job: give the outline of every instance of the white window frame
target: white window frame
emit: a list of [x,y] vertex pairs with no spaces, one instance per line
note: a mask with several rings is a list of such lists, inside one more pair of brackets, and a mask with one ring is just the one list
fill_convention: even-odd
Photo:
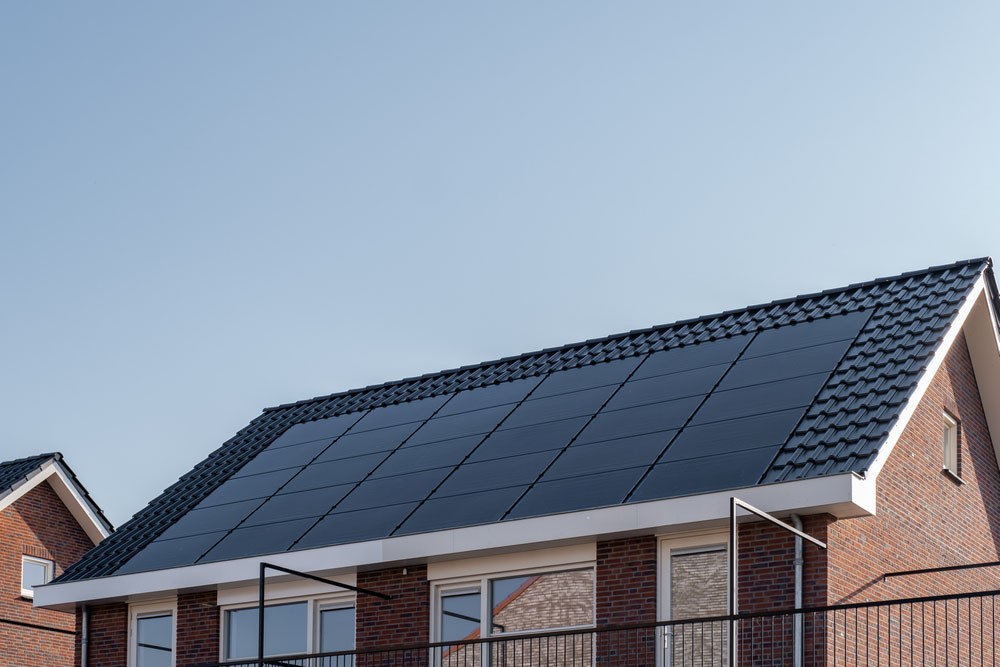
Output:
[[960,433],[960,421],[945,410],[942,415],[942,451],[943,459],[942,470],[956,481],[964,483],[960,475],[960,455],[959,451]]
[[[355,592],[337,592],[318,595],[301,595],[286,597],[268,597],[265,602],[265,607],[305,602],[307,623],[306,632],[306,654],[319,652],[319,634],[320,611],[328,609],[347,608],[357,608]],[[219,639],[219,655],[221,660],[238,660],[243,658],[232,658],[227,655],[227,612],[231,611],[258,607],[257,602],[246,602],[220,606]],[[355,636],[354,647],[357,648],[357,627],[355,618]],[[256,654],[251,658],[256,659]]]
[[171,666],[176,665],[177,611],[176,598],[172,598],[153,602],[147,602],[130,605],[129,610],[128,641],[128,667],[137,667],[138,654],[138,622],[140,618],[171,615]]
[[[432,641],[442,641],[440,617],[442,606],[441,598],[449,594],[478,592],[480,596],[480,638],[501,637],[507,634],[541,634],[563,630],[592,628],[596,626],[596,563],[592,561],[572,563],[486,572],[477,575],[438,580],[431,583],[431,633]],[[592,607],[595,618],[591,623],[583,625],[549,628],[511,633],[492,633],[490,626],[491,611],[490,588],[490,580],[522,576],[537,575],[590,569],[594,576],[594,585]]]
[[32,563],[42,565],[45,569],[45,575],[43,584],[47,584],[53,579],[55,566],[54,561],[40,557],[32,556],[24,554],[21,558],[21,581],[20,585],[21,597],[29,599],[34,599],[34,593],[33,589],[29,587],[25,587],[24,574],[24,567],[25,563]]

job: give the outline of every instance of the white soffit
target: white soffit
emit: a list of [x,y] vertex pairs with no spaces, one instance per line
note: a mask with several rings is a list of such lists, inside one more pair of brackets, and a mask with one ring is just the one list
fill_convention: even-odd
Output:
[[997,315],[994,311],[992,300],[985,291],[976,303],[968,319],[965,329],[965,333],[985,415],[998,461],[1000,464],[1000,443],[996,437],[1000,432],[1000,338],[998,338]]
[[71,609],[78,603],[125,600],[131,597],[185,590],[250,585],[257,579],[261,560],[292,569],[337,578],[338,574],[355,572],[358,567],[386,567],[537,550],[633,535],[676,532],[729,519],[729,499],[734,495],[768,512],[779,514],[793,512],[802,514],[825,513],[844,518],[874,514],[875,506],[874,484],[850,473],[677,498],[613,506],[597,509],[348,544],[139,573],[52,584],[35,588],[35,606]]

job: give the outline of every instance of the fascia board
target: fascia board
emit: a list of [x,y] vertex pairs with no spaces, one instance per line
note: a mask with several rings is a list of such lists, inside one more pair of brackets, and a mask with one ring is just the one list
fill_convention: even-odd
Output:
[[914,413],[921,402],[936,374],[943,363],[957,337],[965,325],[979,298],[986,293],[985,274],[980,274],[939,344],[928,365],[924,370],[914,390],[895,423],[875,459],[865,473],[867,478],[876,479],[909,423]]
[[43,482],[55,472],[55,460],[50,458],[44,462],[37,468],[28,474],[25,480],[7,491],[0,499],[0,512],[14,503]]
[[874,515],[874,484],[851,473],[670,499],[614,506],[605,508],[349,544],[146,572],[50,584],[35,589],[35,606],[69,610],[79,603],[121,601],[150,595],[251,583],[258,577],[261,560],[293,569],[333,576],[366,568],[378,568],[568,545],[639,534],[675,532],[710,523],[724,522],[728,517],[730,497],[736,496],[766,511],[779,514],[795,512],[801,514],[828,513],[839,518]]
[[998,463],[1000,463],[1000,442],[996,436],[1000,433],[1000,339],[998,335],[997,321],[992,301],[984,294],[973,311],[966,327],[966,337],[987,424],[990,433]]

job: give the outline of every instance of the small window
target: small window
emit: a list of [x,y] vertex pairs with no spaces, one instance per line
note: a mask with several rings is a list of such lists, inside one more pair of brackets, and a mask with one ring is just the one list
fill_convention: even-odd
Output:
[[[268,656],[307,653],[307,624],[308,614],[306,601],[288,604],[270,605],[265,608],[264,618],[265,622],[264,653]],[[226,659],[256,658],[258,649],[258,611],[257,607],[239,609],[226,611]]]
[[22,556],[21,595],[27,598],[33,598],[33,590],[35,586],[43,585],[51,581],[54,567],[54,563],[50,560],[27,556]]
[[959,432],[958,421],[946,412],[943,416],[942,446],[943,448],[943,470],[960,480],[959,439]]
[[136,630],[135,663],[136,667],[173,667],[173,616],[170,612],[136,616]]

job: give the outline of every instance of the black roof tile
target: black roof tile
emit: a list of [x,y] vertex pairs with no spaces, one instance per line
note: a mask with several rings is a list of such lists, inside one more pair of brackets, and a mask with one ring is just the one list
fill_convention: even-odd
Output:
[[[149,504],[114,534],[61,576],[59,581],[72,581],[155,567],[163,556],[134,557],[289,428],[300,424],[344,414],[482,387],[630,357],[643,357],[659,351],[707,344],[780,327],[801,326],[810,322],[866,310],[860,330],[845,329],[855,340],[829,372],[813,400],[802,411],[787,439],[772,450],[748,449],[732,453],[763,466],[753,477],[763,483],[866,470],[962,303],[984,270],[995,295],[991,261],[976,259],[664,325],[320,397],[269,408]],[[418,508],[447,507],[432,500],[394,504],[388,499],[384,508],[330,512],[305,528],[294,549],[389,535],[415,527],[452,528],[473,516],[490,517],[503,515],[496,501],[511,502],[510,498],[534,498],[535,505],[518,510],[518,501],[506,509],[506,516],[538,514],[540,493],[531,493],[533,482],[522,495],[485,489],[481,496],[489,511],[470,511],[439,520]],[[724,454],[705,458],[704,464],[688,458],[678,468],[660,452],[625,497],[635,500],[702,492],[730,483],[720,479],[703,483],[683,471],[732,467]],[[198,561],[229,533],[222,531],[216,540],[198,544],[182,564]],[[561,451],[572,446],[576,435],[567,434],[550,444]],[[744,485],[748,470],[734,468],[726,479]],[[437,477],[411,494],[433,496]],[[367,524],[364,512],[379,515],[381,523],[374,533]],[[684,429],[702,405],[692,405],[693,412],[670,427]],[[585,493],[576,503],[603,503],[613,501],[587,498]],[[603,408],[602,404],[581,421],[580,429]],[[227,548],[225,557],[239,557],[241,551]],[[773,409],[782,409],[781,397],[776,395]],[[453,461],[450,469],[458,470],[463,461]],[[727,419],[725,410],[712,419]],[[338,442],[331,437],[331,452]]]

